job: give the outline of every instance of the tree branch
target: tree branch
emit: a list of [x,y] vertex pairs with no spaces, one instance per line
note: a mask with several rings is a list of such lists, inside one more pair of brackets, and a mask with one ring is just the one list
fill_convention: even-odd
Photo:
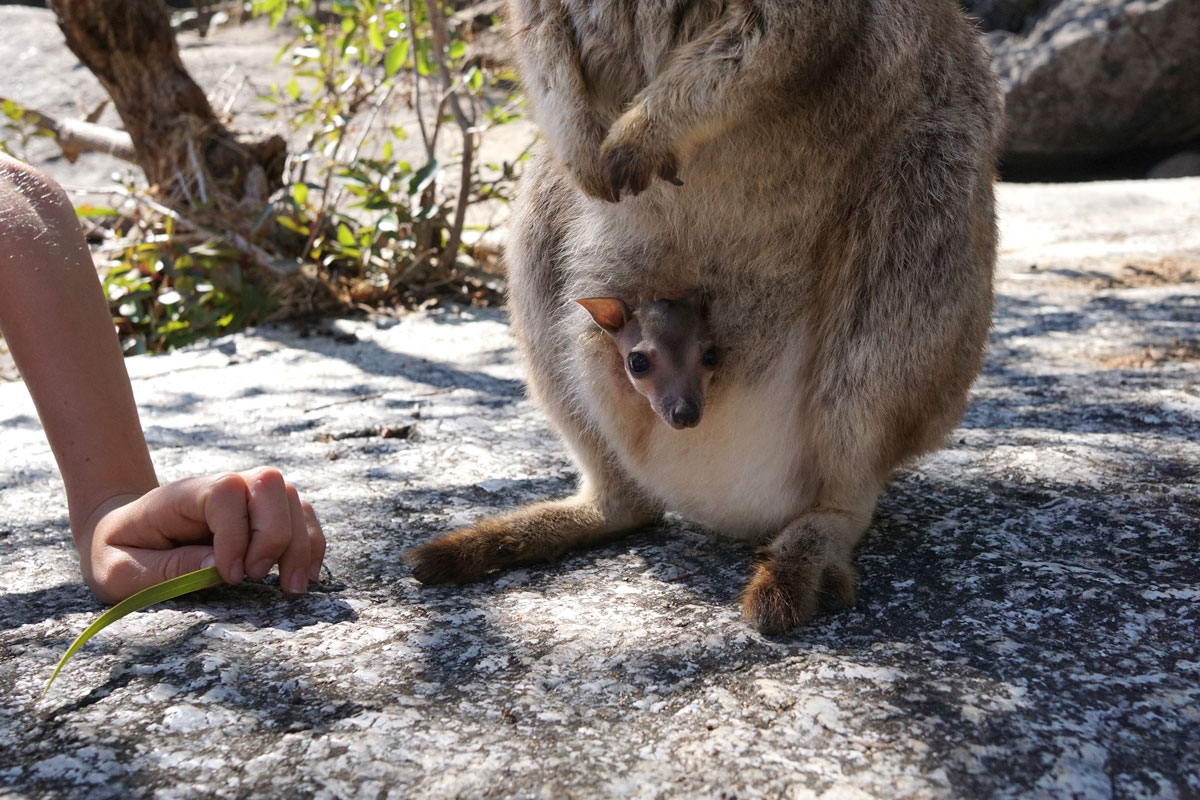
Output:
[[[81,120],[62,120],[30,108],[24,108],[24,119],[30,121],[36,128],[50,133],[62,150],[64,157],[73,164],[83,152],[103,152],[130,162],[136,163],[132,140],[127,132]],[[0,97],[0,104],[8,98]]]
[[463,151],[460,177],[461,182],[454,220],[450,228],[447,242],[439,261],[449,258],[451,265],[456,258],[465,222],[465,214],[470,201],[475,141],[474,119],[468,118],[460,103],[458,90],[446,62],[446,45],[447,41],[446,18],[441,0],[429,0],[429,10],[433,42],[445,98],[463,137]]

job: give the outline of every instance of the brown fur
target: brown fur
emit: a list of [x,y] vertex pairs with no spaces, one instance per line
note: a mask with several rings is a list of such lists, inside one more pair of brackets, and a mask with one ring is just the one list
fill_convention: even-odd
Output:
[[[995,237],[992,185],[1000,110],[984,49],[953,0],[510,0],[509,14],[526,89],[547,141],[525,175],[508,254],[513,328],[528,365],[531,395],[544,407],[580,465],[581,493],[555,507],[580,509],[566,519],[539,503],[407,552],[421,580],[471,580],[513,561],[496,540],[512,541],[522,560],[553,557],[571,545],[598,542],[674,509],[716,528],[769,543],[742,596],[744,615],[762,631],[779,632],[800,623],[821,606],[853,602],[852,550],[868,526],[878,496],[898,463],[935,447],[958,420],[980,363],[990,320]],[[611,388],[611,352],[570,297],[690,294],[709,298],[708,325],[722,352],[702,424],[686,432],[648,429]]]

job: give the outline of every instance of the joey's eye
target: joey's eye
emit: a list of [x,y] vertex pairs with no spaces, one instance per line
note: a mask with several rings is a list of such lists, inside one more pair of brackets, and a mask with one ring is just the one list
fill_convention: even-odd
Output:
[[635,352],[630,354],[627,359],[628,367],[631,373],[637,375],[643,374],[649,371],[651,367],[650,359],[644,354]]
[[702,356],[702,364],[706,367],[711,369],[716,367],[718,362],[718,354],[715,347],[711,347],[706,350]]

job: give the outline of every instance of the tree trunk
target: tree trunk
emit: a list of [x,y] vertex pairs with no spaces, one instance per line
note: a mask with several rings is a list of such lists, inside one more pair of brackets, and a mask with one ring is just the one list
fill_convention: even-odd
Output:
[[193,81],[184,68],[163,0],[50,0],[70,49],[99,79],[111,97],[132,139],[135,156],[154,192],[173,205],[191,205],[231,199],[262,199],[280,185],[287,144],[278,136],[256,141],[238,138],[218,121],[202,89]]

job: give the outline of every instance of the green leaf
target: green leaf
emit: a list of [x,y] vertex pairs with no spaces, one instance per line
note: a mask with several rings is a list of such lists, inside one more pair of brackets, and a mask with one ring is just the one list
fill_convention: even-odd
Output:
[[353,246],[357,243],[353,233],[345,223],[339,223],[337,230],[337,238],[340,245],[347,246]]
[[310,229],[307,225],[303,225],[285,216],[277,216],[276,221],[280,226],[300,235],[308,237]]
[[55,679],[72,656],[93,636],[101,630],[122,617],[128,614],[182,595],[218,585],[223,582],[215,566],[200,570],[182,575],[147,588],[122,601],[103,614],[84,630],[69,647],[58,663],[39,700],[44,699]]
[[407,39],[402,39],[388,49],[385,58],[385,73],[387,77],[392,77],[402,66],[406,60],[409,43]]
[[481,70],[474,65],[468,72],[466,76],[466,83],[472,92],[479,92],[484,82],[484,76]]
[[367,37],[370,44],[376,51],[383,51],[385,48],[385,43],[377,22],[368,24],[367,29]]
[[171,334],[186,330],[190,327],[189,322],[182,320],[172,320],[159,327],[158,332],[163,335]]
[[85,204],[76,207],[76,215],[82,218],[93,218],[116,217],[119,213],[115,208],[104,206],[96,206]]
[[376,229],[381,232],[394,233],[399,230],[399,221],[396,213],[390,213],[382,216],[376,225]]
[[409,187],[409,195],[419,195],[429,184],[434,178],[439,165],[436,159],[431,159],[419,170],[410,178]]
[[395,9],[389,9],[384,12],[384,20],[389,30],[398,34],[406,30],[408,24],[407,15]]
[[431,56],[432,44],[426,40],[418,40],[418,45],[416,54],[416,65],[418,74],[422,76],[428,76],[432,74],[431,63]]

